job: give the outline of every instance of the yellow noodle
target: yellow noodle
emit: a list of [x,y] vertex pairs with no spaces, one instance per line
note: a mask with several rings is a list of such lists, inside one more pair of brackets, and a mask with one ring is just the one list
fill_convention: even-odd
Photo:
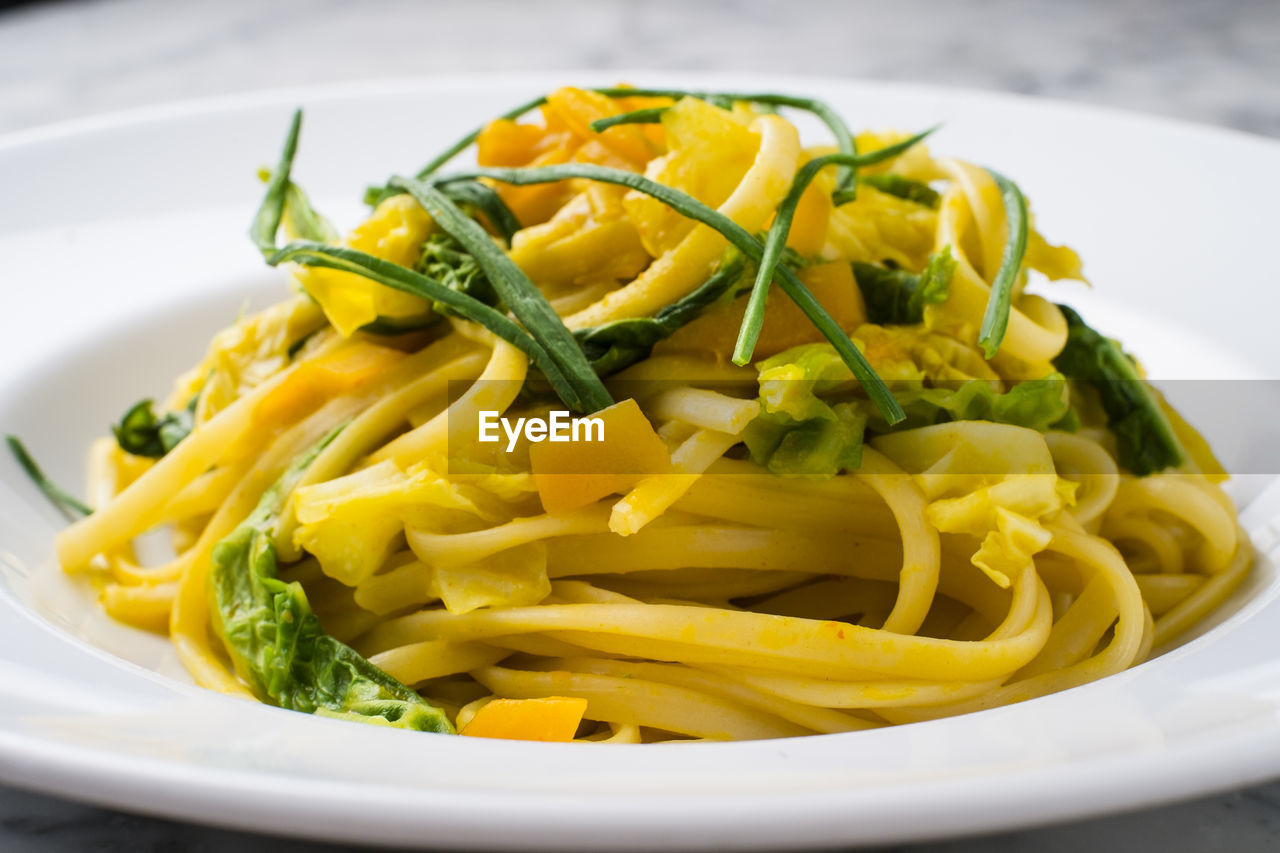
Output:
[[[1083,387],[1069,388],[1078,432],[1043,431],[933,412],[927,395],[908,408],[921,427],[888,429],[856,383],[806,371],[831,353],[779,292],[769,297],[760,352],[796,385],[761,388],[760,365],[736,366],[720,344],[735,338],[745,278],[660,350],[603,379],[616,401],[634,400],[642,415],[596,456],[613,466],[644,444],[670,455],[671,468],[631,480],[578,474],[555,513],[529,434],[508,446],[477,442],[480,411],[539,419],[560,406],[524,352],[476,323],[449,315],[423,330],[387,337],[355,329],[350,310],[401,320],[412,299],[350,274],[330,288],[312,275],[316,299],[297,296],[220,332],[204,361],[178,379],[169,410],[196,398],[196,428],[159,460],[132,457],[107,437],[90,448],[89,498],[96,511],[57,538],[64,569],[89,572],[101,585],[103,609],[118,620],[168,634],[197,684],[249,696],[212,618],[212,554],[287,468],[324,436],[342,427],[301,475],[268,534],[283,582],[300,585],[322,627],[466,726],[492,698],[582,697],[589,704],[579,740],[611,743],[776,737],[861,730],[964,713],[1029,699],[1105,677],[1161,652],[1213,616],[1251,570],[1252,547],[1197,435],[1178,420],[1198,462],[1140,478],[1120,469],[1115,437]],[[922,323],[869,328],[858,292],[827,306],[898,393],[937,392],[943,380],[972,377],[1005,394],[1021,379],[1045,379],[1068,338],[1065,317],[1051,301],[1023,291],[1037,270],[1056,278],[1079,273],[1078,258],[1031,231],[1000,352],[986,360],[974,345],[1010,235],[1001,189],[985,168],[932,156],[921,145],[878,169],[937,183],[938,210],[868,188],[856,201],[832,208],[835,169],[824,170],[801,205],[786,261],[824,287],[854,287],[838,263],[892,261],[919,275],[929,252],[947,250],[956,263],[945,301],[926,305]],[[624,349],[654,329],[644,321],[703,284],[725,255],[725,237],[635,193],[578,180],[563,185],[499,190],[530,228],[510,241],[570,331],[638,319],[617,328]],[[587,134],[558,110],[601,107],[600,96],[566,90],[547,102],[548,126],[494,127],[508,165],[526,154],[540,162],[602,162],[637,170],[698,197],[752,233],[768,227],[803,158],[797,130],[785,116],[684,100],[665,112],[662,125]],[[377,212],[348,239],[392,263],[415,265],[422,256],[423,211],[405,198]],[[369,378],[327,400],[287,391],[263,405],[301,366],[330,355],[373,366]],[[774,475],[759,463],[780,429],[788,451],[852,460],[865,415],[869,425],[856,470]],[[154,533],[177,553],[144,562]],[[900,137],[866,137],[866,151]]]

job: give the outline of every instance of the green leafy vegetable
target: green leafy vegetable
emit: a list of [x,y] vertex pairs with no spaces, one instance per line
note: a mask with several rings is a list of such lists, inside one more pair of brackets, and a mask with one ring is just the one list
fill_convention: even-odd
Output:
[[826,397],[844,398],[854,377],[829,344],[807,344],[786,351],[758,363],[761,413],[743,434],[753,460],[774,473],[825,476],[858,467],[865,430],[881,433],[957,420],[981,420],[1017,425],[1041,431],[1059,427],[1070,412],[1066,380],[1060,373],[1019,383],[1003,393],[986,380],[973,379],[948,387],[907,387],[894,392],[906,415],[905,420],[892,425],[856,400],[832,401]]
[[1066,306],[1058,305],[1068,323],[1068,337],[1064,348],[1052,363],[1070,379],[1082,381],[1096,390],[1110,430],[1116,437],[1118,462],[1135,475],[1143,476],[1183,464],[1186,454],[1167,417],[1139,374],[1132,360],[1114,343],[1086,324],[1077,312]]
[[867,416],[851,403],[836,403],[804,420],[798,420],[783,412],[764,412],[750,423],[743,434],[752,461],[777,475],[814,477],[830,477],[846,470],[855,470],[860,467]]
[[196,393],[184,409],[157,417],[152,408],[154,402],[149,399],[142,400],[132,406],[122,418],[120,423],[112,426],[112,430],[121,449],[136,456],[160,459],[190,434],[194,427],[195,410],[200,396]]
[[52,504],[65,516],[72,521],[92,514],[92,509],[48,478],[20,440],[15,435],[6,435],[6,443],[21,468]]
[[549,357],[558,366],[572,391],[572,398],[561,398],[573,408],[586,413],[595,412],[612,405],[613,400],[588,362],[572,335],[545,297],[525,274],[476,222],[469,218],[435,186],[413,179],[393,178],[389,185],[408,192],[431,216],[439,227],[454,238],[474,259],[504,304],[520,321]]
[[[733,220],[691,196],[632,172],[585,163],[571,163],[551,166],[523,168],[478,168],[462,171],[438,179],[439,183],[483,177],[515,185],[528,185],[578,178],[625,186],[654,197],[683,215],[714,228],[750,260],[759,263],[763,254],[761,243]],[[892,423],[902,418],[901,410],[883,382],[843,330],[790,269],[780,265],[775,272],[776,282],[832,345],[865,389],[873,402]]]
[[660,122],[663,114],[667,111],[668,107],[651,107],[618,114],[593,121],[589,125],[592,131],[599,133],[613,126],[628,124],[651,124]]
[[215,606],[212,615],[238,673],[262,700],[296,711],[324,714],[414,730],[452,734],[452,728],[444,714],[416,693],[325,632],[310,607],[302,585],[279,580],[272,534],[283,502],[309,464],[337,431],[301,457],[264,495],[253,513],[213,549],[211,582]]
[[758,363],[761,413],[745,430],[743,436],[753,461],[775,474],[828,477],[860,466],[863,439],[867,418],[853,402],[829,403],[819,395],[839,390],[853,379],[851,372],[830,345],[812,344],[793,348]]
[[431,234],[423,245],[421,258],[415,268],[420,272],[455,291],[469,296],[498,309],[503,309],[502,302],[494,287],[473,255],[463,249],[456,239],[445,233]]
[[777,208],[773,222],[766,237],[755,280],[744,315],[732,358],[735,365],[749,364],[763,324],[768,288],[782,255],[798,205],[804,192],[822,169],[833,164],[856,165],[871,165],[895,157],[916,144],[935,130],[929,129],[908,139],[867,154],[853,156],[840,153],[817,157],[805,164],[796,175],[787,194]]
[[856,282],[863,296],[869,322],[880,324],[913,324],[922,322],[925,304],[940,304],[946,300],[956,264],[947,245],[941,252],[931,254],[923,272],[919,275],[900,270],[859,262],[852,263]]
[[[897,428],[911,428],[949,421],[978,420],[1020,426],[1043,432],[1056,427],[1071,413],[1065,377],[1057,372],[1038,379],[1018,382],[1005,392],[998,391],[990,382],[974,379],[948,386],[939,386],[895,392],[908,417]],[[872,424],[879,431],[884,431],[885,425]]]
[[599,326],[575,331],[574,335],[596,372],[602,376],[610,375],[647,357],[654,345],[694,319],[706,308],[715,302],[741,278],[745,267],[741,255],[733,253],[702,285],[675,303],[665,306],[652,317],[622,319]]
[[926,183],[906,178],[893,172],[864,176],[859,179],[860,183],[870,186],[884,193],[936,210],[940,203],[941,196]]
[[1028,217],[1026,200],[1017,185],[1007,178],[993,170],[987,169],[1000,190],[1005,211],[1007,226],[1007,236],[1000,266],[993,281],[988,301],[979,333],[978,342],[987,358],[993,357],[1004,339],[1010,314],[1013,288],[1019,276],[1028,241]]
[[[455,239],[445,233],[437,232],[428,237],[422,247],[420,259],[413,267],[416,271],[454,291],[477,300],[501,312],[505,309],[488,279],[473,257],[462,248]],[[359,328],[362,333],[383,336],[395,336],[423,330],[434,325],[445,315],[464,316],[443,302],[435,301],[424,315],[400,318],[381,316]]]
[[559,365],[530,334],[504,314],[466,294],[458,292],[413,270],[357,250],[305,241],[294,241],[268,257],[268,263],[273,266],[289,261],[355,273],[390,288],[415,295],[432,302],[438,302],[465,318],[479,324],[526,353],[545,375],[558,395],[572,407],[578,399],[577,392],[565,377]]

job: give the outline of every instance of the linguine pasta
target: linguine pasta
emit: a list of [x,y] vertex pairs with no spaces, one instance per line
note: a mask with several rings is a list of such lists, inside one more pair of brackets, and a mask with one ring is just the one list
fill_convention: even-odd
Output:
[[[1080,259],[1037,233],[1018,186],[997,172],[932,154],[920,136],[848,132],[824,104],[788,96],[562,89],[471,134],[480,168],[447,172],[448,151],[418,175],[372,191],[370,217],[340,238],[291,179],[297,120],[253,231],[268,261],[289,268],[293,295],[220,331],[157,416],[141,404],[89,452],[92,514],[66,528],[56,543],[63,568],[99,579],[104,608],[120,621],[167,633],[198,684],[298,710],[413,729],[529,739],[624,742],[764,738],[851,731],[932,719],[1030,699],[1115,674],[1161,652],[1222,603],[1250,569],[1251,551],[1206,443],[1144,383],[1132,361],[1073,312],[1023,289],[1030,278],[1080,278]],[[484,421],[530,424],[558,410],[599,418],[601,440],[539,441],[530,427],[486,442]],[[813,111],[834,130],[837,146],[806,147],[780,107]],[[143,565],[133,540],[162,529],[173,544],[168,561]]]

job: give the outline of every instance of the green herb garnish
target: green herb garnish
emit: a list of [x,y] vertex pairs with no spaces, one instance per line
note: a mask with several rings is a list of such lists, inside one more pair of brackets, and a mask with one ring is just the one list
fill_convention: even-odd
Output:
[[662,115],[670,108],[664,106],[639,109],[592,121],[589,126],[592,131],[598,133],[615,126],[627,124],[652,124],[660,122]]
[[412,294],[430,302],[439,302],[460,316],[484,327],[497,336],[519,348],[543,371],[558,395],[570,405],[577,399],[577,393],[556,362],[530,334],[504,314],[470,296],[456,291],[415,271],[357,250],[305,241],[295,241],[282,248],[268,258],[268,264],[275,266],[286,261],[354,273],[393,289]]
[[998,350],[1006,333],[1011,307],[1013,288],[1019,275],[1026,249],[1028,236],[1028,221],[1027,206],[1025,198],[1015,183],[993,170],[987,169],[1000,190],[1006,215],[1007,237],[999,268],[993,281],[988,301],[979,333],[978,342],[987,358],[993,357]]
[[91,515],[93,510],[47,477],[20,440],[15,435],[6,435],[6,442],[13,456],[25,473],[55,507],[70,520],[74,521],[81,517]]
[[893,172],[863,176],[859,179],[860,183],[870,186],[883,193],[933,209],[937,209],[941,198],[940,194],[926,183],[906,178]]
[[[504,308],[501,299],[474,256],[463,249],[456,239],[445,233],[437,233],[430,236],[424,244],[421,257],[415,268],[420,272],[455,291],[468,295],[500,310]],[[444,306],[436,306],[437,311],[442,309],[447,310]]]
[[822,169],[831,165],[859,166],[872,165],[897,156],[926,137],[937,128],[932,128],[910,138],[870,153],[862,155],[831,154],[815,158],[803,166],[796,175],[790,189],[778,207],[766,238],[756,277],[744,315],[732,358],[734,364],[743,365],[750,363],[763,323],[768,290],[787,240],[797,207],[804,192]]
[[[521,168],[477,168],[462,171],[437,179],[438,183],[483,177],[515,185],[528,185],[578,178],[625,186],[651,196],[685,216],[715,229],[750,260],[759,263],[763,255],[763,246],[752,234],[728,217],[691,196],[632,172],[584,163],[568,163],[552,166]],[[778,266],[775,275],[779,285],[837,351],[866,390],[872,400],[890,422],[900,421],[903,413],[883,382],[845,332],[789,268]]]
[[296,109],[293,115],[278,165],[271,173],[263,199],[251,225],[250,234],[252,240],[266,258],[276,251],[276,236],[284,213],[293,161],[296,153],[302,118],[302,109]]
[[1110,430],[1116,438],[1118,462],[1135,475],[1143,476],[1183,464],[1186,454],[1167,417],[1139,374],[1133,362],[1118,345],[1086,324],[1077,312],[1066,306],[1058,305],[1068,323],[1067,341],[1061,353],[1053,359],[1053,364],[1069,378],[1082,381],[1096,390]]
[[388,183],[391,187],[407,191],[431,216],[439,228],[454,238],[475,260],[502,301],[560,369],[572,389],[572,398],[561,398],[573,408],[586,413],[598,411],[613,404],[612,398],[593,370],[570,332],[545,297],[527,276],[475,221],[469,218],[437,187],[414,179],[394,178]]
[[214,601],[212,613],[236,670],[261,699],[287,709],[420,731],[450,733],[454,732],[443,712],[344,644],[324,632],[300,583],[285,583],[277,577],[276,551],[272,542],[277,519],[286,497],[322,448],[338,433],[337,429],[290,468],[264,495],[253,513],[213,549],[211,584]]
[[455,204],[482,214],[502,239],[509,244],[512,236],[523,227],[518,219],[493,188],[478,182],[464,182],[452,183],[441,190]]

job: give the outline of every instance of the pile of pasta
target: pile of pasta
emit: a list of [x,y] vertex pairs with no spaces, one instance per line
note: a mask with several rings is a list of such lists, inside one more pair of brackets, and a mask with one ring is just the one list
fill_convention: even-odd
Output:
[[[445,717],[434,730],[629,743],[685,739],[749,739],[852,731],[950,716],[1042,696],[1117,673],[1166,648],[1224,601],[1250,569],[1251,552],[1208,446],[1169,408],[1163,409],[1186,454],[1180,465],[1140,476],[1123,468],[1106,415],[1073,380],[1057,385],[1073,416],[1034,428],[1006,420],[941,416],[905,428],[886,423],[833,355],[827,340],[774,285],[751,364],[730,360],[749,296],[730,290],[603,382],[617,402],[602,413],[610,437],[601,446],[478,442],[480,412],[529,417],[558,407],[527,352],[482,325],[350,270],[291,264],[292,296],[216,334],[204,359],[181,377],[164,411],[190,414],[190,433],[152,456],[125,451],[116,437],[101,438],[90,451],[92,513],[57,539],[63,568],[95,577],[111,616],[168,635],[196,682],[212,689],[340,716],[371,711],[334,703],[326,687],[285,703],[276,683],[234,656],[240,637],[213,574],[242,530],[254,532],[249,564],[269,554],[280,568],[272,596],[298,591],[345,659],[399,702],[403,685]],[[1054,374],[1071,329],[1062,309],[1023,288],[1031,278],[1080,278],[1080,259],[1030,229],[998,352],[987,358],[977,336],[1012,231],[1000,183],[988,170],[933,154],[923,142],[860,170],[854,198],[833,198],[839,167],[823,168],[800,197],[786,241],[788,262],[895,395],[979,385],[995,396]],[[799,169],[834,147],[804,147],[791,120],[751,100],[604,94],[569,87],[550,94],[529,117],[493,120],[475,138],[480,166],[521,168],[578,163],[632,172],[690,195],[753,234],[767,232]],[[660,314],[729,263],[725,235],[632,188],[580,178],[524,185],[482,179],[521,226],[508,241],[474,214],[572,332]],[[856,458],[819,472],[770,464],[748,439],[799,403],[857,415]],[[328,241],[413,270],[439,225],[412,193],[384,196],[356,229]],[[923,302],[913,322],[873,322],[859,264],[921,277],[943,251],[950,266],[944,295]],[[173,555],[144,566],[135,541],[162,530]],[[870,153],[907,138],[901,133],[859,133],[855,150]],[[268,620],[256,641],[269,665],[285,630]],[[639,110],[655,120],[593,129],[598,120]],[[596,455],[597,472],[575,469],[567,452]],[[300,191],[286,201],[285,230],[306,202]],[[821,356],[836,368],[805,372]]]

